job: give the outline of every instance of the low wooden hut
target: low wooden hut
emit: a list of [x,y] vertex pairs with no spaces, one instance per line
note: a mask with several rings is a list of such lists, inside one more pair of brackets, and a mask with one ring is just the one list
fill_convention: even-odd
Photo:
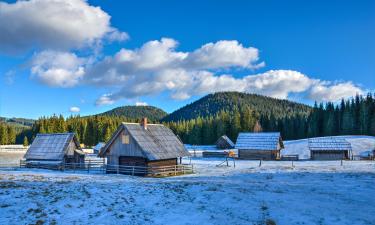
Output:
[[345,138],[337,137],[321,137],[319,138],[310,138],[308,141],[308,145],[310,152],[310,156],[312,160],[337,160],[348,159],[352,149],[351,146],[350,142],[348,142]]
[[93,153],[95,154],[99,154],[99,153],[101,150],[105,145],[105,143],[104,142],[100,142],[95,146],[93,148]]
[[102,149],[99,154],[100,157],[107,157],[107,165],[120,166],[154,167],[167,166],[176,166],[178,163],[178,158],[187,156],[191,156],[181,141],[170,129],[161,124],[147,124],[147,118],[143,118],[141,123],[122,123],[112,137]]
[[70,163],[78,164],[80,165],[84,164],[85,155],[82,151],[79,143],[74,133],[55,133],[51,134],[38,134],[32,143],[25,155],[26,163],[27,166],[47,165],[54,166]]
[[230,138],[225,135],[222,136],[217,140],[215,144],[218,149],[233,149],[235,145],[234,144],[230,139]]
[[255,133],[239,133],[236,143],[235,148],[238,149],[238,158],[249,159],[275,160],[280,158],[280,152],[284,147],[282,139],[279,132],[259,132]]

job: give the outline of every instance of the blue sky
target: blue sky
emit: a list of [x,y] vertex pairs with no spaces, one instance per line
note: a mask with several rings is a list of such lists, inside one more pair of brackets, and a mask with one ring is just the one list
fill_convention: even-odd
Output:
[[[78,113],[85,115],[97,113],[119,106],[145,103],[159,107],[170,112],[210,92],[232,90],[257,93],[279,98],[286,98],[309,104],[315,101],[337,100],[360,92],[364,93],[375,90],[375,1],[133,1],[82,1],[78,0],[62,1],[63,6],[49,1],[38,2],[33,0],[24,4],[14,2],[2,3],[5,7],[0,7],[0,27],[3,32],[0,36],[0,116],[35,118],[53,113],[67,115]],[[81,13],[89,16],[84,18]]]

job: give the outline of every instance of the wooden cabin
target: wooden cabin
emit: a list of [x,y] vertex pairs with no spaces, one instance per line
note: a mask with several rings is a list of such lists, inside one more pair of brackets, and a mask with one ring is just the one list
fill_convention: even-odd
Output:
[[52,134],[38,134],[32,143],[25,155],[26,163],[27,166],[48,165],[53,166],[60,165],[68,163],[72,163],[82,165],[84,164],[85,154],[81,151],[80,145],[74,133],[54,133]]
[[147,167],[174,166],[178,164],[178,158],[188,156],[190,155],[179,138],[168,128],[161,124],[147,124],[147,118],[143,118],[141,123],[122,123],[112,137],[101,150],[98,156],[107,158],[107,164],[111,165]]
[[260,160],[258,159],[267,160],[273,160],[280,159],[280,152],[284,147],[283,141],[279,132],[258,132],[256,133],[239,133],[236,143],[235,148],[238,149],[238,157],[244,159],[249,159]]
[[222,136],[217,140],[215,144],[218,149],[233,149],[235,145],[234,144],[230,139],[230,138],[225,135]]
[[351,146],[350,141],[349,143],[346,139],[339,137],[321,137],[317,138],[310,138],[308,141],[308,145],[310,152],[310,156],[312,160],[336,160],[349,159],[349,155],[352,149]]

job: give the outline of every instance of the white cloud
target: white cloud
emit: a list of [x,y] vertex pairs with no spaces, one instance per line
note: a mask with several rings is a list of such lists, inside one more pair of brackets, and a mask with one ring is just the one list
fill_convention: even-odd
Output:
[[286,99],[290,93],[298,93],[306,91],[314,82],[314,80],[303,74],[299,72],[290,70],[272,70],[261,74],[250,76],[243,77],[243,81],[246,85],[245,91],[260,94],[282,99]]
[[71,107],[70,107],[69,111],[73,113],[77,113],[80,112],[80,108],[75,106]]
[[171,71],[178,72],[182,70],[190,72],[205,69],[212,70],[219,69],[223,69],[231,67],[246,68],[255,68],[264,65],[264,63],[257,63],[259,57],[258,50],[252,47],[247,48],[236,41],[219,41],[215,43],[206,44],[192,52],[186,52],[176,51],[178,44],[176,40],[168,38],[162,38],[161,41],[157,40],[146,42],[141,48],[133,50],[126,49],[122,49],[113,56],[109,56],[94,66],[88,71],[86,80],[88,83],[100,85],[116,85],[136,79],[137,81],[148,79],[151,77],[160,77],[160,74],[165,74]]
[[0,28],[1,32],[0,39],[0,51],[11,52],[21,52],[33,48],[44,48],[60,50],[65,49],[79,48],[96,44],[104,39],[112,40],[123,40],[128,38],[127,34],[119,31],[110,25],[110,16],[99,7],[90,6],[86,0],[32,0],[28,1],[18,1],[14,3],[10,3],[0,2]]
[[260,67],[264,65],[264,63],[257,64],[257,62],[259,59],[259,53],[258,49],[251,47],[246,48],[236,40],[229,41],[227,40],[223,40],[215,43],[209,43],[204,45],[200,48],[190,53],[186,59],[186,63],[189,68],[207,69],[224,68],[232,67],[236,66],[244,68],[256,68]]
[[359,87],[355,85],[351,82],[344,82],[331,84],[331,82],[320,82],[311,88],[311,89],[308,97],[313,100],[320,101],[337,101],[343,98],[354,96],[357,94],[363,94],[363,90]]
[[110,105],[114,103],[115,102],[112,98],[111,94],[105,94],[103,95],[99,98],[97,99],[95,104],[98,106],[106,105]]
[[245,47],[236,41],[221,41],[207,44],[191,52],[185,52],[177,51],[178,41],[168,38],[147,42],[138,49],[122,49],[112,56],[108,56],[98,61],[80,57],[73,53],[49,50],[34,55],[31,70],[33,77],[50,86],[71,87],[78,84],[93,85],[100,87],[107,86],[112,88],[115,92],[103,95],[96,101],[96,105],[109,105],[123,98],[134,99],[144,96],[156,95],[167,92],[171,98],[180,100],[187,99],[193,96],[222,91],[236,91],[260,94],[282,99],[286,99],[292,93],[304,93],[307,97],[318,101],[335,100],[361,92],[360,88],[349,82],[337,82],[333,85],[328,82],[312,78],[297,71],[289,70],[270,70],[263,73],[254,74],[241,77],[236,77],[231,74],[223,74],[219,71],[236,68],[247,70],[257,68],[265,64],[259,62],[258,50],[252,47]]
[[14,70],[11,70],[7,71],[4,75],[5,82],[7,85],[11,85],[14,83],[16,72]]
[[144,102],[136,102],[135,105],[138,106],[148,106],[148,103]]
[[31,69],[32,77],[37,78],[41,82],[49,86],[66,87],[71,87],[77,85],[85,74],[84,65],[86,63],[86,59],[81,58],[77,57],[74,53],[61,52],[55,51],[44,51],[34,55],[31,61]]

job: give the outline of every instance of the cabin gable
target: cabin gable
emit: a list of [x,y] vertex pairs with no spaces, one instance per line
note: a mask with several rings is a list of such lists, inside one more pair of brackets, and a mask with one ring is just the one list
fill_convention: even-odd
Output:
[[108,148],[106,156],[107,156],[107,163],[113,165],[118,165],[119,163],[119,157],[123,156],[132,157],[138,157],[145,158],[145,157],[142,150],[136,141],[130,134],[127,129],[124,128],[120,130],[120,131],[116,137]]

